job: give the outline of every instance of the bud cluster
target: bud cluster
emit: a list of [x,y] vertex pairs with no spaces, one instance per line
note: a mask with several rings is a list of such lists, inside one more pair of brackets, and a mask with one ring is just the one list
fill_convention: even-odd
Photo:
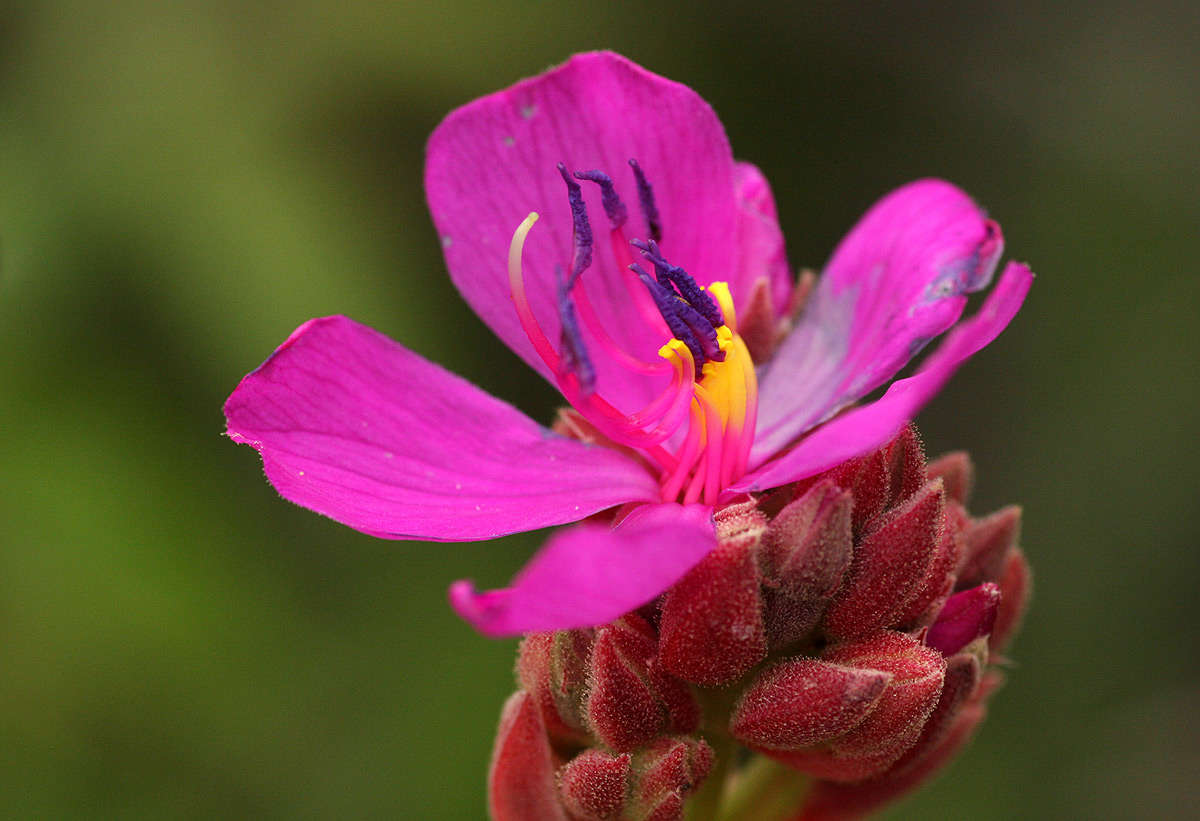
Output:
[[[489,806],[495,821],[592,820],[663,821],[682,818],[685,804],[709,776],[736,783],[736,766],[764,755],[795,773],[797,803],[779,817],[811,821],[857,817],[924,782],[967,741],[1001,679],[993,666],[1018,625],[1031,579],[1018,540],[1021,511],[1013,506],[976,520],[965,511],[973,473],[966,454],[954,453],[927,464],[917,433],[910,426],[885,447],[820,475],[727,505],[715,513],[718,547],[657,601],[600,628],[529,635],[521,645],[517,669],[519,690],[504,707],[489,777]],[[719,800],[724,783],[706,786]]]

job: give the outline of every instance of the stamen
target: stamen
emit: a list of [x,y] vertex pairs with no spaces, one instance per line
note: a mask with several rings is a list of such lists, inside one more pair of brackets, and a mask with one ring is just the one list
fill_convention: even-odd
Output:
[[523,329],[539,356],[547,366],[552,374],[558,374],[562,371],[559,357],[548,340],[534,316],[526,295],[522,269],[522,252],[528,233],[539,217],[538,212],[531,212],[515,231],[510,244],[508,263],[510,294]]
[[662,255],[656,242],[652,240],[649,243],[634,239],[631,244],[643,251],[643,256],[654,265],[659,283],[666,285],[664,279],[670,281],[678,290],[683,299],[699,312],[714,328],[725,323],[720,308],[713,300],[683,268],[670,264]]
[[747,468],[756,426],[758,397],[757,390],[757,380],[753,362],[745,342],[740,337],[735,337],[735,345],[737,356],[740,361],[745,389],[745,413],[738,456],[732,479],[739,478],[745,474]]
[[569,174],[564,164],[560,162],[556,166],[568,188],[568,198],[573,220],[573,244],[574,250],[570,273],[572,280],[590,265],[592,260],[593,236],[582,195],[582,188]]
[[557,289],[557,306],[561,325],[560,350],[563,368],[578,378],[581,391],[585,396],[594,392],[596,373],[581,336],[574,306],[570,298],[571,283],[564,276],[561,266],[555,265]]
[[626,238],[623,230],[615,230],[610,232],[611,247],[622,279],[626,285],[632,301],[636,306],[644,321],[657,331],[668,331],[656,308],[653,300],[644,288],[640,286],[639,278],[635,273],[631,275],[627,273],[633,263],[629,240]]
[[583,171],[574,171],[574,178],[581,180],[587,180],[597,184],[601,190],[602,205],[609,220],[611,230],[616,230],[622,227],[628,218],[628,213],[624,204],[616,193],[613,181],[609,176],[598,170]]
[[635,263],[631,267],[645,285],[656,305],[672,336],[686,344],[697,364],[702,366],[706,359],[703,347],[689,326],[680,315],[681,309],[685,304],[675,296],[674,292],[657,283],[643,268]]
[[698,402],[692,401],[691,406],[691,419],[687,435],[679,454],[678,466],[663,479],[661,499],[666,503],[677,499],[700,454],[701,439],[704,431],[704,418]]
[[628,162],[634,173],[638,190],[640,206],[647,223],[649,236],[656,241],[662,241],[662,231],[659,213],[655,201],[653,190],[636,159],[630,158]]
[[697,384],[694,388],[696,398],[700,403],[705,413],[707,438],[706,446],[706,464],[703,470],[697,473],[705,473],[704,489],[705,503],[715,504],[720,488],[721,457],[723,428],[721,415],[714,403],[713,399],[701,384]]
[[678,296],[673,288],[654,281],[642,267],[635,263],[630,267],[643,281],[650,292],[671,333],[677,338],[689,345],[697,361],[701,366],[710,361],[723,362],[725,354],[720,348],[715,327],[710,324],[689,304]]
[[[598,344],[619,361],[622,366],[637,373],[652,374],[662,373],[669,364],[659,361],[651,363],[643,361],[627,351],[618,344],[607,331],[597,313],[590,299],[585,278],[580,278],[574,287],[575,303],[585,326]],[[655,321],[661,322],[661,318],[654,314]],[[646,296],[643,292],[638,295],[645,300]]]

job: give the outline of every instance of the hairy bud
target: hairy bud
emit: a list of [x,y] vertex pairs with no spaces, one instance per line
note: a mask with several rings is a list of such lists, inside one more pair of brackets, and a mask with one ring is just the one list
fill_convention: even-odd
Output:
[[492,818],[576,821],[681,821],[691,796],[727,785],[706,781],[717,762],[728,768],[763,755],[793,770],[792,807],[774,807],[794,821],[856,819],[925,782],[962,748],[986,712],[986,702],[1002,679],[990,664],[1012,638],[1027,604],[1031,583],[1028,565],[1018,546],[1020,510],[1013,506],[976,520],[965,509],[974,475],[966,454],[950,454],[927,465],[916,430],[908,426],[884,447],[817,476],[734,501],[713,512],[718,546],[658,600],[598,628],[532,635],[523,641],[517,666],[519,693],[505,706],[489,781]]

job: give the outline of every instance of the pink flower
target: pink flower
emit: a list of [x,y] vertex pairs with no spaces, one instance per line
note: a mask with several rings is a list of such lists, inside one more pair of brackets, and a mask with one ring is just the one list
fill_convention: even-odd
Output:
[[[299,327],[264,364],[244,378],[225,405],[229,436],[259,450],[268,479],[285,498],[370,534],[393,539],[474,540],[573,522],[619,507],[619,514],[555,534],[506,589],[477,593],[466,580],[451,586],[450,600],[461,615],[489,636],[556,630],[610,622],[666,590],[716,546],[712,511],[746,494],[808,477],[886,444],[966,359],[994,339],[1018,311],[1033,277],[1025,265],[1010,263],[978,314],[958,325],[912,376],[897,380],[874,402],[854,404],[889,381],[930,340],[957,324],[969,293],[988,286],[1003,243],[999,229],[963,192],[945,182],[924,179],[896,190],[874,206],[836,249],[797,319],[788,313],[793,291],[769,186],[756,167],[734,161],[719,120],[698,94],[611,53],[590,53],[454,111],[434,132],[428,146],[425,187],[452,279],[466,300],[502,341],[559,389],[571,406],[554,431],[367,327],[339,315],[312,320]],[[775,352],[768,361],[753,362],[750,348]],[[773,332],[790,328],[775,348]]]

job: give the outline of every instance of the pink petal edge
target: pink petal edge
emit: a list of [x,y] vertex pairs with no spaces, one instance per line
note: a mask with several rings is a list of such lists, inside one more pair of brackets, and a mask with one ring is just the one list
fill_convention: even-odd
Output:
[[752,465],[760,464],[808,430],[892,378],[927,342],[950,328],[959,319],[969,293],[987,286],[1004,243],[999,229],[965,193],[945,181],[928,179],[912,182],[883,197],[862,218],[839,245],[825,269],[799,323],[760,374],[760,402]]
[[229,437],[259,451],[267,477],[284,498],[369,534],[386,538],[455,541],[482,539],[576,521],[613,506],[632,501],[658,500],[657,482],[641,464],[615,451],[570,440],[541,427],[516,409],[369,328],[341,316],[313,319],[296,330],[264,364],[244,378],[225,404]]
[[715,547],[716,541],[711,508],[700,505],[683,506],[671,503],[641,506],[615,528],[586,523],[555,534],[505,588],[477,593],[470,580],[457,581],[448,590],[449,601],[460,616],[485,635],[497,637],[592,626],[610,621],[646,603],[671,586]]
[[1000,280],[976,315],[957,326],[914,376],[895,381],[880,399],[868,405],[851,409],[814,430],[789,451],[753,471],[726,491],[727,497],[744,492],[779,486],[816,474],[885,444],[940,390],[961,364],[996,338],[1017,313],[1032,283],[1033,274],[1025,264],[1008,263]]

